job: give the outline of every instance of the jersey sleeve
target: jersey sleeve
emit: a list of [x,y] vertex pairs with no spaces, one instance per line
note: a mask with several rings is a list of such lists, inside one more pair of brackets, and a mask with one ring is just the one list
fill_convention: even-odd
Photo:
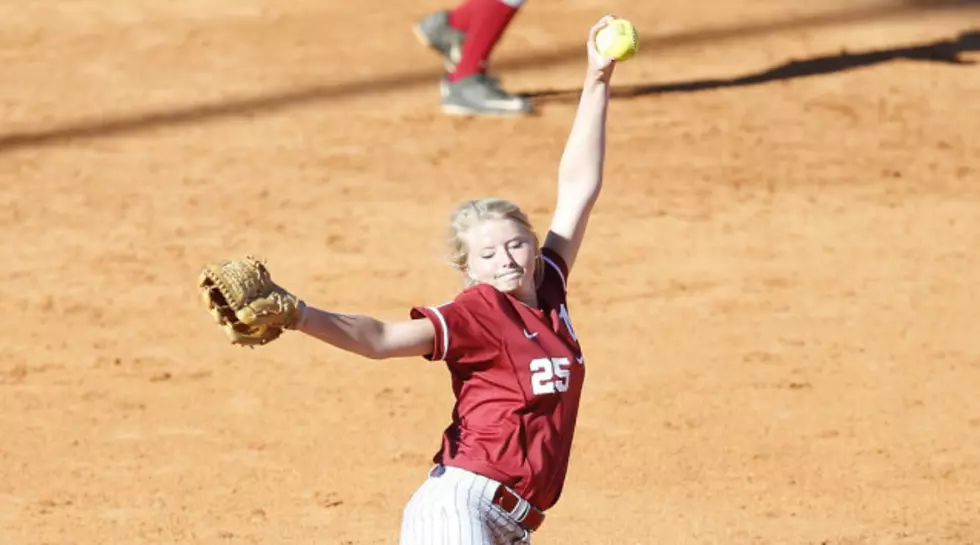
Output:
[[541,255],[545,268],[543,286],[551,284],[560,288],[562,294],[567,293],[567,281],[569,270],[564,260],[558,253],[547,247],[541,248]]
[[431,353],[424,356],[428,360],[462,364],[483,362],[491,359],[498,349],[499,341],[488,326],[482,307],[486,306],[480,298],[471,296],[459,296],[454,301],[437,306],[416,306],[411,309],[410,316],[414,319],[427,319],[434,325],[435,331],[434,345]]

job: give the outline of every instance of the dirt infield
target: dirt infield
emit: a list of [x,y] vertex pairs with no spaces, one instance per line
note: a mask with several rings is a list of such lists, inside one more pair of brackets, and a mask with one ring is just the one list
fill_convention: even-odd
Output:
[[408,26],[438,2],[42,0],[0,7],[0,322],[0,545],[295,544],[395,544],[401,507],[424,477],[452,404],[445,368],[418,360],[367,362],[293,334],[254,352],[230,347],[198,304],[194,281],[203,262],[250,253],[266,258],[277,279],[318,306],[402,319],[412,304],[445,302],[459,285],[443,258],[441,241],[451,205],[472,196],[501,195],[520,201],[542,228],[553,203],[557,166],[584,67],[583,34],[605,10],[631,17],[641,31],[641,55],[618,69],[611,113],[606,187],[570,285],[571,314],[590,368],[566,492],[535,539],[535,544],[977,545],[980,539],[980,336],[973,320],[980,301],[980,64],[980,4],[973,2],[862,3],[735,0],[730,2],[531,0],[503,42],[495,65],[510,89],[538,94],[541,115],[519,120],[458,120],[438,115],[438,61],[414,42]]

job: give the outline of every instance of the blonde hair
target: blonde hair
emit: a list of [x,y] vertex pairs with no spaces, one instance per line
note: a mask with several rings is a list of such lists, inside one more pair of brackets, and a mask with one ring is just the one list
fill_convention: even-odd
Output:
[[[469,250],[462,235],[479,223],[486,220],[503,219],[514,221],[526,229],[532,237],[537,258],[535,262],[535,281],[536,285],[540,284],[544,271],[540,254],[538,253],[540,241],[528,217],[518,205],[504,199],[490,197],[471,200],[462,203],[455,208],[451,216],[448,238],[451,265],[456,269],[462,272],[466,273]],[[466,279],[466,288],[476,283],[467,274]]]

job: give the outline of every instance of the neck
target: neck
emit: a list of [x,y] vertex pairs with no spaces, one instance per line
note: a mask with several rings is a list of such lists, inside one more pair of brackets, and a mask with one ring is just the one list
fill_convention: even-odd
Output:
[[537,308],[538,304],[536,292],[532,290],[528,293],[514,293],[513,296],[525,304],[533,308]]

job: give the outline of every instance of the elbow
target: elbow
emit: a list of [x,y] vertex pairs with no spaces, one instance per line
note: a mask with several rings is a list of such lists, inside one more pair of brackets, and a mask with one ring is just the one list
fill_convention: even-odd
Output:
[[558,177],[559,185],[567,185],[571,184],[576,185],[583,179],[581,166],[576,164],[567,157],[563,157],[558,169]]
[[355,350],[359,356],[372,360],[382,360],[388,358],[389,356],[385,341],[385,323],[372,319],[369,322],[369,326],[361,330]]
[[602,187],[602,183],[601,179],[593,180],[569,179],[562,179],[559,186],[559,198],[560,202],[584,210],[590,210],[598,200]]
[[388,359],[390,356],[383,348],[369,344],[362,351],[360,355],[368,359],[377,361],[382,360]]
[[382,360],[386,359],[390,356],[385,346],[383,334],[373,334],[365,338],[359,347],[358,354],[367,359],[374,360]]
[[388,328],[385,322],[375,320],[367,334],[363,339],[361,343],[360,355],[368,359],[375,360],[384,360],[393,357],[393,352],[389,338]]
[[597,172],[592,172],[578,168],[571,168],[567,169],[560,169],[558,173],[558,186],[560,192],[591,195],[597,195],[601,189],[603,182],[603,175],[601,171]]

